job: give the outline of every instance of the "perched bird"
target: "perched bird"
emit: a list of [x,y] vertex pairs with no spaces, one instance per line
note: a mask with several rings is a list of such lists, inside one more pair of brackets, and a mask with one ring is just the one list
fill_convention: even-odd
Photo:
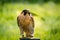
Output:
[[26,37],[31,38],[34,36],[34,19],[29,10],[25,9],[26,10],[23,10],[17,18],[17,23],[20,30],[20,33],[23,38],[24,36],[24,31],[26,35]]

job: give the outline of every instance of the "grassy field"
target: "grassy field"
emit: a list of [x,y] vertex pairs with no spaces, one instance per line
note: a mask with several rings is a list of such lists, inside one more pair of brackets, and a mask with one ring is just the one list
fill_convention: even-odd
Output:
[[18,32],[20,32],[18,27],[17,24],[17,19],[16,19],[20,12],[24,9],[30,9],[30,12],[31,10],[33,17],[34,15],[35,26],[35,30],[34,37],[40,38],[42,40],[60,40],[60,4],[56,4],[52,2],[49,2],[41,5],[36,3],[36,4],[22,3],[6,3],[2,6],[0,6],[0,40],[18,40],[20,36],[20,33]]

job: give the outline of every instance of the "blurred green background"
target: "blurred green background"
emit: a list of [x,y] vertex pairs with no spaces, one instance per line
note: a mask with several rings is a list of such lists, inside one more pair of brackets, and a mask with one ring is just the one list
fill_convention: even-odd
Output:
[[31,10],[33,17],[34,15],[35,26],[35,30],[34,37],[40,38],[42,40],[60,40],[60,0],[0,0],[0,40],[19,40],[20,36],[20,32],[18,27],[17,24],[17,17],[23,9],[30,9],[30,12]]

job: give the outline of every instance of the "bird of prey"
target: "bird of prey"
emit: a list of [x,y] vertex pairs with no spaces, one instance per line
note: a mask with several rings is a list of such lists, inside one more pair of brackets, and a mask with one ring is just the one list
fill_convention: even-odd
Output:
[[26,35],[26,37],[31,38],[34,36],[34,19],[32,15],[29,10],[25,9],[19,14],[21,15],[18,15],[17,20],[18,28],[19,26],[21,36],[24,37],[24,32]]

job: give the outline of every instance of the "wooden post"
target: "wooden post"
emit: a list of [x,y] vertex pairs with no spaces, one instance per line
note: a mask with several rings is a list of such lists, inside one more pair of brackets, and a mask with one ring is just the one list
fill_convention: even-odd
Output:
[[18,40],[41,40],[38,38],[21,38]]

